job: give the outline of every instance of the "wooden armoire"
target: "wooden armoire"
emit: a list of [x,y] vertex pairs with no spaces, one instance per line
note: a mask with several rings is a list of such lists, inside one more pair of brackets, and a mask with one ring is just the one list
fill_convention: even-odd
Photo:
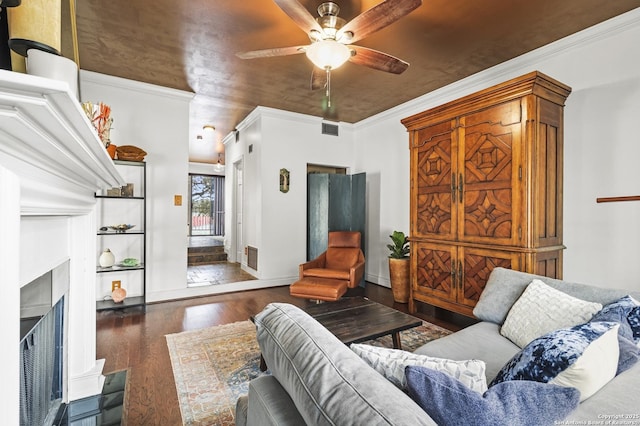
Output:
[[422,302],[470,316],[492,269],[497,266],[558,278],[562,277],[562,206],[563,158],[563,107],[571,88],[539,72],[531,73],[401,120],[409,132],[410,162],[410,185],[411,295],[409,305],[410,312],[416,312],[416,302]]

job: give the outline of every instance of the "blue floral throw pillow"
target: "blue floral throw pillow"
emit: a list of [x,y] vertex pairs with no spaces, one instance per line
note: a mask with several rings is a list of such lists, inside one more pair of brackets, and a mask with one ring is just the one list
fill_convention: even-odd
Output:
[[640,306],[637,306],[631,310],[627,317],[629,323],[633,333],[633,338],[636,344],[640,345]]
[[608,321],[619,323],[620,327],[618,331],[618,341],[620,349],[620,353],[616,375],[625,371],[635,364],[640,359],[640,347],[636,346],[640,338],[640,309],[635,299],[628,295],[606,306],[591,319],[591,322]]
[[595,314],[591,320],[592,322],[605,321],[610,321],[619,322],[620,324],[619,334],[624,337],[630,340],[634,340],[634,331],[631,325],[632,310],[639,306],[631,296],[628,295],[610,304],[605,306],[602,310]]
[[556,384],[569,387],[576,387],[581,393],[581,401],[591,396],[615,376],[619,357],[618,332],[619,324],[612,322],[589,322],[575,327],[556,330],[534,340],[513,357],[501,370],[489,386],[491,387],[503,382],[517,380],[524,380]]
[[489,389],[483,394],[473,391],[456,379],[445,373],[419,366],[408,366],[405,371],[409,395],[439,426],[453,426],[520,425],[529,424],[550,425],[565,418],[578,406],[580,393],[577,389],[542,383],[527,381],[513,381],[501,383]]

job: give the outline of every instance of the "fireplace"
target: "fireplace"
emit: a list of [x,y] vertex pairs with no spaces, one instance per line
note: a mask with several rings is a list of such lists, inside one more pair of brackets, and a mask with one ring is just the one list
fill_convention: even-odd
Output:
[[66,310],[65,303],[69,286],[69,262],[65,262],[53,270],[46,273],[21,288],[20,293],[20,341],[19,345],[20,363],[20,425],[52,425],[62,405],[66,394],[65,383],[65,361],[67,357],[66,338]]
[[[62,348],[52,362],[63,364],[51,377],[54,399],[65,403],[94,396],[101,392],[104,379],[101,371],[105,361],[96,359],[95,299],[96,230],[94,193],[99,190],[125,185],[124,181],[118,173],[77,100],[72,95],[66,83],[8,71],[0,70],[0,197],[0,286],[2,293],[0,300],[0,340],[9,348],[21,342],[20,319],[21,293],[30,291],[31,282],[51,273],[51,296],[50,307],[62,302],[54,311],[53,329],[58,328],[57,338]],[[4,391],[0,403],[3,424],[20,424],[21,357],[18,350],[2,350],[0,354],[0,363],[3,367],[0,377]],[[66,275],[65,284],[58,284],[57,275]],[[53,382],[60,383],[54,391]]]

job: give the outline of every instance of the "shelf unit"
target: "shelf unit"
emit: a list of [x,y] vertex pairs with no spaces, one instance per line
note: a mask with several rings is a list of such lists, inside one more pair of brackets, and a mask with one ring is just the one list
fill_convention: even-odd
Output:
[[[96,310],[113,310],[140,307],[146,310],[146,271],[145,267],[146,253],[146,162],[114,160],[115,167],[128,184],[133,184],[133,194],[129,196],[112,194],[114,188],[96,193],[97,205],[96,213],[98,230],[97,235],[96,271],[97,275],[96,284]],[[126,298],[121,303],[115,303],[111,298],[112,281],[120,281],[122,286],[127,292]],[[99,267],[98,260],[101,253],[108,248],[112,251],[116,259],[115,265],[108,267]],[[120,224],[133,224],[135,228],[122,232],[105,229]],[[141,261],[136,267],[124,266],[121,262],[126,258],[136,258]]]

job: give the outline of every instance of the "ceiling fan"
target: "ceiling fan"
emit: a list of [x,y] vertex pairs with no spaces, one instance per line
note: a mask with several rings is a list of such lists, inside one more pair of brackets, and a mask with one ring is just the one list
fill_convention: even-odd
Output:
[[385,0],[357,16],[348,22],[338,16],[339,6],[333,2],[324,2],[318,8],[319,18],[314,18],[304,6],[296,0],[273,0],[303,31],[308,34],[311,44],[307,45],[267,49],[237,53],[238,58],[249,59],[291,55],[305,53],[315,66],[311,78],[311,90],[325,87],[329,107],[330,105],[330,72],[348,61],[352,63],[395,74],[400,74],[408,68],[409,63],[382,52],[351,44],[391,24],[412,11],[422,4],[422,0]]

